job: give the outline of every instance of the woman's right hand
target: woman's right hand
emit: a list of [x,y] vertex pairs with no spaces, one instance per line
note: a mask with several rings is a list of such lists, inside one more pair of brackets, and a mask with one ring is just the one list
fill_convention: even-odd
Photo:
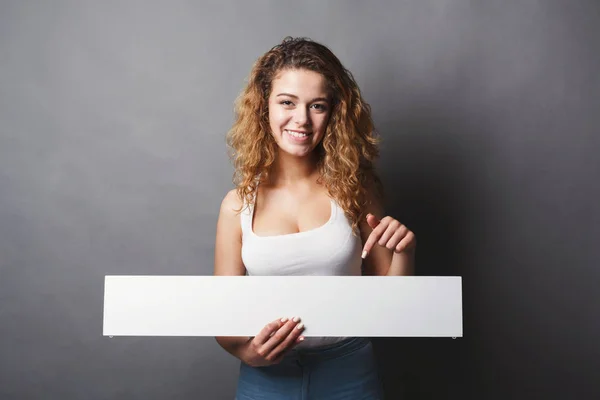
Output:
[[247,342],[242,359],[246,364],[256,367],[265,366],[279,363],[283,358],[286,352],[294,346],[304,340],[304,336],[300,336],[305,326],[300,322],[300,318],[296,317],[291,319],[285,318],[275,320],[268,324],[261,330],[259,334]]

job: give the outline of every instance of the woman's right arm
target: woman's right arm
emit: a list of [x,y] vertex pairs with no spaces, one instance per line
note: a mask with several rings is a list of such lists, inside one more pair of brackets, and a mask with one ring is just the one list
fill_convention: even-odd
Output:
[[[214,275],[245,275],[246,271],[241,257],[242,234],[239,214],[235,210],[240,208],[242,203],[235,190],[231,190],[224,198],[221,205],[216,230],[215,252],[214,259]],[[217,342],[228,352],[238,358],[242,357],[241,351],[250,339],[249,337],[216,337]]]
[[[256,366],[263,366],[278,363],[288,350],[304,339],[301,335],[304,328],[299,318],[284,318],[269,322],[255,337],[226,337],[222,336],[216,337],[216,341],[228,352],[249,365]],[[235,210],[240,208],[242,203],[236,192],[232,190],[224,198],[221,205],[217,226],[215,253],[214,275],[226,276],[245,275],[246,270],[241,257],[242,235],[241,229],[240,216]]]

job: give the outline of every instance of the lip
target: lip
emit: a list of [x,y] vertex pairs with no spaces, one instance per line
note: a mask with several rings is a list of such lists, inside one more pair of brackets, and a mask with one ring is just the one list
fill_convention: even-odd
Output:
[[[302,131],[292,130],[288,129],[284,129],[284,133],[289,140],[296,143],[300,143],[304,142],[308,140],[312,134],[312,132]],[[286,132],[292,132],[303,133],[307,135],[303,137],[296,137]]]
[[293,132],[304,134],[311,134],[311,132],[305,131],[296,130],[288,129],[284,129],[284,131],[288,131]]

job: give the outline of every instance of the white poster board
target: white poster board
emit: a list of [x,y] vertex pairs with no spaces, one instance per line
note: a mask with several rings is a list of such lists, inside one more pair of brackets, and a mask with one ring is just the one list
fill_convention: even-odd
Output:
[[103,335],[108,336],[254,336],[269,322],[278,318],[300,316],[305,325],[304,336],[390,337],[462,337],[462,277],[417,277],[413,276],[391,277],[357,276],[105,276]]

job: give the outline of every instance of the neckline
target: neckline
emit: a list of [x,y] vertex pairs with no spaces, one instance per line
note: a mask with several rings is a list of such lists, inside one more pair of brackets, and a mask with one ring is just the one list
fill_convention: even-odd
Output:
[[253,224],[255,204],[254,203],[251,207],[249,222],[249,232],[253,237],[261,239],[285,238],[290,237],[300,237],[315,233],[326,228],[328,226],[333,222],[337,209],[333,199],[330,198],[330,217],[324,224],[314,228],[304,231],[285,234],[263,236],[256,234],[253,229]]

